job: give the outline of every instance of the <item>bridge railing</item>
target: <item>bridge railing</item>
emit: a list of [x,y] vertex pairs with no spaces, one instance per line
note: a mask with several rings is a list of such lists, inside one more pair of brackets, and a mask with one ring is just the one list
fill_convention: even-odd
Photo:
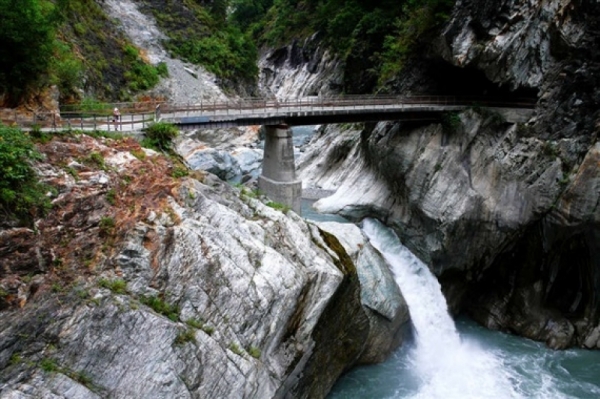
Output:
[[[295,110],[300,111],[331,110],[336,108],[351,109],[360,109],[368,107],[414,107],[419,105],[492,107],[533,108],[537,100],[530,98],[498,98],[478,96],[400,95],[342,95],[340,96],[309,96],[298,98],[280,100],[261,98],[239,98],[222,101],[205,101],[183,104],[155,101],[124,103],[112,103],[61,107],[61,114],[49,113],[32,113],[27,116],[19,115],[15,112],[13,116],[1,114],[2,122],[9,125],[13,124],[26,128],[76,129],[89,130],[95,129],[114,130],[131,130],[144,127],[164,116],[168,119],[188,115],[230,115],[251,113],[265,115]],[[116,124],[112,122],[112,110],[115,106],[121,110],[121,120]]]
[[194,104],[175,104],[169,103],[159,104],[162,113],[193,114],[203,114],[214,113],[237,114],[250,110],[263,112],[292,110],[307,111],[337,107],[341,107],[353,109],[358,109],[370,106],[389,106],[440,105],[525,108],[532,108],[535,104],[535,100],[527,98],[514,99],[481,97],[482,96],[463,96],[459,97],[447,96],[374,96],[351,95],[347,96],[327,97],[307,97],[291,99],[277,100],[246,98],[217,102],[217,101],[202,102]]
[[8,126],[15,126],[27,130],[42,129],[56,131],[61,131],[74,129],[81,130],[97,130],[120,131],[128,131],[143,128],[156,121],[156,117],[155,112],[142,112],[136,111],[136,113],[121,113],[120,121],[113,121],[112,115],[107,115],[103,113],[85,112],[62,112],[61,114],[48,112],[34,112],[27,114],[19,114],[15,112],[11,115],[3,115],[0,122]]

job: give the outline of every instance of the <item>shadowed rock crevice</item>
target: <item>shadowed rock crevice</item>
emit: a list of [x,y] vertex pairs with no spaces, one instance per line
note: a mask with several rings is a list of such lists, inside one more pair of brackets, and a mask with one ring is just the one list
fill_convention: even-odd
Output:
[[559,349],[573,345],[584,346],[599,318],[598,301],[600,290],[598,274],[599,267],[596,255],[597,228],[571,229],[539,223],[526,230],[521,238],[517,239],[514,245],[499,256],[481,278],[471,284],[464,305],[471,316],[489,328],[505,330],[537,340],[544,341],[552,348]]
[[321,237],[338,258],[333,261],[344,275],[343,279],[336,292],[332,297],[320,318],[312,335],[315,345],[307,365],[295,381],[287,381],[292,387],[284,397],[289,398],[309,398],[318,397],[320,392],[328,392],[341,374],[357,362],[366,342],[369,331],[369,321],[361,305],[360,294],[360,285],[355,265],[336,237],[320,229]]

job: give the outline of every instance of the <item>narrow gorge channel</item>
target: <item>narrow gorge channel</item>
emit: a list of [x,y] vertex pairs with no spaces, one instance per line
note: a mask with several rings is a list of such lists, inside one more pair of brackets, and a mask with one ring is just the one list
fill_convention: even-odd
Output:
[[[341,377],[330,393],[327,399],[398,398],[448,399],[457,398],[579,398],[583,399],[600,397],[600,387],[597,377],[600,373],[600,352],[577,349],[555,351],[541,343],[501,332],[485,329],[466,316],[460,316],[454,321],[448,312],[448,307],[439,282],[426,265],[404,246],[393,231],[374,219],[365,219],[359,224],[372,245],[383,255],[409,307],[413,333],[410,339],[381,364],[356,367]],[[320,213],[311,207],[314,201],[303,199],[302,217],[319,223],[332,221],[349,223],[347,219],[335,214]],[[301,146],[312,134],[314,127],[294,127],[295,146]]]
[[372,218],[362,221],[364,231],[373,246],[380,251],[388,263],[409,307],[413,329],[413,338],[410,343],[399,349],[383,364],[358,368],[343,376],[329,395],[328,399],[389,398],[426,398],[430,399],[475,398],[590,398],[600,396],[597,377],[600,373],[600,353],[581,350],[553,351],[539,343],[501,333],[483,329],[470,320],[461,318],[456,325],[448,313],[446,301],[437,280],[424,263],[403,246],[393,231]]

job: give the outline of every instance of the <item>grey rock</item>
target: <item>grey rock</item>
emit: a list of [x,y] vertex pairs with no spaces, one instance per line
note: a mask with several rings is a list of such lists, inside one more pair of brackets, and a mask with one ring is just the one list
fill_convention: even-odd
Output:
[[[98,279],[81,279],[71,290],[47,294],[43,301],[30,303],[22,310],[0,311],[0,397],[11,397],[218,398],[324,397],[340,374],[349,367],[359,362],[375,331],[360,303],[360,286],[354,263],[335,237],[306,222],[292,212],[286,215],[246,196],[211,174],[202,182],[187,177],[168,200],[165,209],[154,209],[153,214],[135,223],[97,267],[107,281],[123,279],[127,284],[125,293],[117,293],[99,286]],[[401,338],[402,333],[387,328],[386,334]],[[326,373],[322,369],[325,359],[330,359]],[[390,339],[384,338],[385,350],[389,350]],[[383,352],[383,344],[372,350]]]
[[242,147],[234,149],[231,153],[231,156],[238,162],[240,169],[241,174],[252,174],[250,173],[258,174],[262,166],[263,152],[264,151],[260,150]]
[[[597,168],[599,150],[596,144],[591,147],[575,173],[565,174],[569,158],[581,150],[578,139],[546,140],[521,134],[519,125],[500,123],[491,114],[468,111],[461,114],[459,129],[449,132],[441,125],[405,126],[401,123],[381,123],[372,129],[346,130],[342,135],[332,126],[310,144],[301,161],[299,174],[308,185],[324,189],[337,189],[336,193],[315,203],[314,207],[323,212],[335,212],[356,220],[369,216],[377,217],[394,227],[405,244],[425,262],[440,279],[453,310],[469,308],[470,314],[489,328],[506,329],[542,341],[555,348],[564,348],[582,340],[572,325],[578,319],[569,319],[564,315],[578,309],[595,309],[595,304],[579,299],[592,297],[595,289],[581,286],[562,300],[560,311],[545,300],[547,293],[574,289],[566,287],[568,275],[575,275],[571,281],[594,281],[588,270],[596,270],[594,256],[581,263],[580,269],[570,271],[566,255],[559,255],[562,248],[578,248],[595,253],[598,193]],[[562,266],[541,263],[539,259],[556,259]],[[529,270],[532,276],[546,276],[527,281],[524,270]]]
[[408,324],[409,318],[408,307],[388,266],[379,253],[373,248],[357,226],[353,224],[343,224],[332,222],[324,222],[318,224],[320,228],[335,235],[355,263],[361,289],[360,293],[361,303],[365,310],[370,325],[369,336],[360,358],[359,363],[376,363],[385,360],[389,354],[402,343],[405,328]]
[[[340,91],[342,80],[342,74],[341,70],[342,62],[332,52],[318,45],[318,40],[315,35],[299,43],[295,42],[289,45],[275,49],[268,49],[261,54],[259,62],[259,90],[263,96],[281,99],[296,98],[311,96],[317,96],[325,97]],[[316,50],[302,51],[304,47],[309,48],[316,44]]]

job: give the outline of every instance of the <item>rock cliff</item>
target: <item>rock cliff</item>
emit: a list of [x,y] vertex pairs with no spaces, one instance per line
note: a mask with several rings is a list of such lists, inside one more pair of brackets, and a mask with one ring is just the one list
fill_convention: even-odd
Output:
[[356,363],[377,361],[400,342],[408,318],[406,306],[398,290],[382,291],[386,263],[373,252],[358,228],[340,230],[341,242],[332,233],[341,227],[320,228],[291,213],[286,214],[265,205],[251,191],[236,189],[213,175],[199,171],[182,178],[181,162],[141,148],[134,139],[95,139],[85,135],[67,135],[39,145],[46,158],[35,167],[55,189],[52,211],[33,228],[6,228],[0,231],[0,393],[1,397],[227,398],[322,398],[342,372]]
[[259,92],[265,97],[275,97],[279,99],[296,98],[307,96],[324,96],[337,93],[341,90],[343,83],[341,73],[342,63],[331,51],[320,45],[319,36],[316,34],[302,42],[296,41],[287,46],[274,49],[266,49],[262,51],[259,62],[260,73],[259,80]]
[[551,1],[521,2],[457,1],[453,16],[437,39],[394,82],[395,87],[411,91],[428,90],[440,93],[500,95],[504,98],[538,97],[535,113],[528,123],[510,123],[493,111],[477,107],[459,114],[447,115],[435,124],[393,123],[328,129],[314,140],[300,164],[300,177],[307,183],[323,189],[338,189],[336,194],[315,204],[322,211],[335,211],[356,219],[373,214],[395,228],[405,244],[430,266],[442,283],[453,311],[465,310],[487,327],[501,329],[543,341],[555,349],[575,345],[598,348],[600,267],[597,256],[600,189],[598,185],[598,66],[598,3],[591,2]]

